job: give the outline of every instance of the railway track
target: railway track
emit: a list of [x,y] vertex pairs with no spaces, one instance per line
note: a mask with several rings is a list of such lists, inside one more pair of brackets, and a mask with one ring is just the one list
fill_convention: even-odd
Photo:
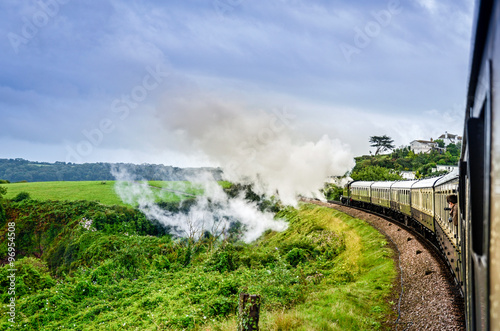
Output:
[[407,226],[391,219],[386,216],[349,206],[345,206],[338,203],[326,203],[312,200],[308,200],[308,202],[336,209],[356,218],[361,219],[369,223],[385,235],[392,244],[391,246],[398,256],[394,256],[395,264],[399,266],[399,275],[395,285],[394,296],[390,301],[394,303],[393,308],[398,316],[396,320],[392,321],[393,330],[465,330],[465,323],[463,305],[463,300],[458,287],[455,283],[448,267],[439,253],[437,247],[430,243],[421,235]]
[[339,202],[335,201],[328,200],[327,203],[348,208],[350,208],[373,215],[377,216],[386,220],[387,221],[404,229],[413,235],[420,240],[421,244],[426,247],[433,256],[442,263],[442,266],[446,266],[448,275],[450,279],[450,284],[454,283],[453,284],[457,286],[457,291],[459,291],[460,296],[463,296],[457,283],[450,269],[451,268],[448,263],[443,257],[441,250],[437,244],[437,240],[430,240],[423,235],[417,231],[412,227],[390,217],[390,216],[373,211],[364,209],[359,207],[351,206],[346,206]]

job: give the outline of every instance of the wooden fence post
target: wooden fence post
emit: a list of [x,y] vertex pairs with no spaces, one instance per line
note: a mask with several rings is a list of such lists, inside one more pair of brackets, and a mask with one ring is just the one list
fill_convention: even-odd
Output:
[[259,316],[260,306],[261,299],[259,295],[252,295],[245,293],[240,293],[239,298],[238,331],[258,331],[259,329],[258,324],[259,320]]

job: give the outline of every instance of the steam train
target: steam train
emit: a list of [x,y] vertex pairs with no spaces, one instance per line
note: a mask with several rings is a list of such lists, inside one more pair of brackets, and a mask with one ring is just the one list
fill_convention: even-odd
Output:
[[459,185],[459,172],[456,170],[446,175],[419,180],[395,181],[354,181],[347,184],[344,188],[344,193],[341,199],[341,203],[373,211],[388,216],[395,220],[412,228],[441,250],[456,281],[464,292],[464,270],[462,254],[462,240],[463,226],[461,222],[454,223],[450,215],[450,209],[447,202],[447,195],[458,195]]
[[[462,290],[464,301],[467,330],[500,330],[500,112],[495,109],[500,109],[500,0],[477,0],[474,16],[473,37],[462,149],[457,171],[441,177],[411,181],[387,182],[352,182],[347,185],[343,200],[349,203],[383,212],[416,229],[426,237],[437,244]],[[446,203],[445,198],[449,194],[458,194],[459,221],[457,225],[449,221],[449,211],[445,210]]]

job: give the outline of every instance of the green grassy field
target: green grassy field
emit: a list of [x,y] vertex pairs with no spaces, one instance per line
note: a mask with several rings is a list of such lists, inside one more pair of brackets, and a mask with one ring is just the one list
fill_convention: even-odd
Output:
[[[106,205],[119,205],[126,206],[127,204],[121,201],[114,188],[116,182],[112,181],[59,181],[57,182],[40,182],[18,183],[4,184],[0,185],[7,188],[7,193],[4,198],[11,199],[21,192],[25,192],[29,193],[32,199],[43,201],[49,200],[68,201],[84,200],[91,201],[97,201]],[[148,183],[157,197],[157,201],[177,201],[197,195],[202,194],[203,190],[201,186],[189,182],[181,181],[150,181]],[[221,181],[220,185],[226,187],[229,183]]]

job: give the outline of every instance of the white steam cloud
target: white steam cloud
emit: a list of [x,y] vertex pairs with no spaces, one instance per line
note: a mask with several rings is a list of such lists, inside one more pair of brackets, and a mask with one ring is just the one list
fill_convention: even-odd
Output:
[[158,111],[158,116],[168,131],[175,134],[175,145],[170,144],[169,148],[177,148],[185,152],[202,152],[215,164],[222,168],[226,179],[235,182],[253,183],[256,191],[269,195],[278,195],[281,201],[286,204],[297,205],[297,195],[320,197],[319,190],[329,176],[342,175],[354,166],[354,160],[349,148],[338,140],[330,139],[326,134],[315,141],[309,141],[304,137],[310,135],[306,132],[299,132],[294,128],[296,116],[283,109],[270,112],[258,111],[251,112],[238,104],[233,104],[203,95],[190,95],[173,98],[169,98]]
[[248,202],[242,197],[229,199],[219,184],[213,180],[205,180],[198,178],[194,180],[203,187],[204,193],[196,198],[196,204],[190,208],[189,213],[172,213],[161,208],[155,203],[157,196],[147,181],[137,181],[124,167],[112,169],[112,173],[116,180],[115,190],[124,202],[136,206],[151,220],[157,220],[162,224],[170,227],[172,234],[181,237],[190,237],[196,239],[200,238],[206,230],[216,236],[227,234],[231,223],[237,221],[243,225],[245,230],[241,237],[246,243],[257,239],[263,232],[269,229],[276,231],[284,231],[287,227],[287,223],[281,220],[275,220],[272,213],[260,211],[255,203]]
[[[349,149],[338,140],[334,140],[325,135],[318,139],[308,139],[304,137],[319,136],[305,132],[297,132],[294,126],[297,117],[285,110],[263,111],[252,112],[239,105],[201,95],[189,95],[170,97],[157,111],[156,125],[160,124],[164,131],[158,132],[158,136],[167,135],[161,138],[160,147],[164,149],[176,149],[188,154],[204,155],[214,164],[223,169],[225,179],[237,183],[252,184],[254,192],[268,196],[276,196],[285,204],[296,205],[298,195],[322,198],[319,191],[329,176],[342,175],[354,165],[353,157]],[[213,179],[195,178],[190,181],[203,184],[204,194],[197,197],[195,205],[186,213],[171,213],[159,207],[155,202],[157,196],[145,181],[139,182],[123,168],[112,171],[117,180],[115,188],[124,202],[137,206],[150,219],[154,219],[171,228],[172,234],[182,237],[199,238],[206,230],[215,235],[225,234],[233,222],[240,222],[245,230],[242,240],[249,242],[255,240],[267,229],[281,231],[286,229],[287,223],[281,220],[275,220],[272,213],[260,211],[256,203],[249,202],[242,197],[229,198],[220,186]]]

